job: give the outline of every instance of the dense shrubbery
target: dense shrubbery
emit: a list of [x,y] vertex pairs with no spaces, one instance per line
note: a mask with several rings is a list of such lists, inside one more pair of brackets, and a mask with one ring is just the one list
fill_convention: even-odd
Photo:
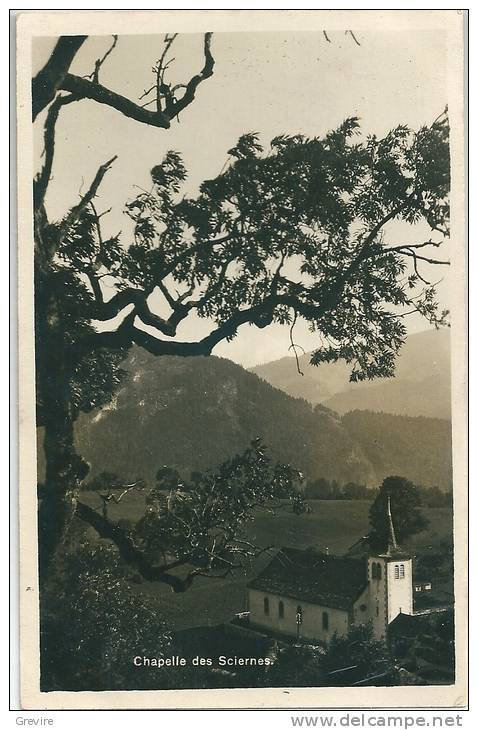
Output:
[[169,641],[157,604],[133,593],[114,547],[105,543],[89,544],[77,534],[73,538],[80,538],[75,547],[72,541],[62,559],[55,561],[54,571],[41,597],[41,691],[88,691],[152,688],[167,684],[167,677],[134,666],[133,657],[138,654],[161,656],[168,649]]

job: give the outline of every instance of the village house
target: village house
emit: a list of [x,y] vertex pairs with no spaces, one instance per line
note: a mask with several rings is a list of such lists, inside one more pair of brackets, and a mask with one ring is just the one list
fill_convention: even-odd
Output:
[[341,557],[320,553],[312,549],[304,550],[282,548],[268,565],[248,586],[248,609],[250,613],[250,625],[263,632],[326,642],[335,634],[345,636],[353,625],[371,622],[375,639],[386,639],[388,627],[399,614],[413,615],[413,575],[412,556],[400,548],[396,541],[389,501],[388,508],[389,534],[388,548],[384,551],[369,555],[364,559]]

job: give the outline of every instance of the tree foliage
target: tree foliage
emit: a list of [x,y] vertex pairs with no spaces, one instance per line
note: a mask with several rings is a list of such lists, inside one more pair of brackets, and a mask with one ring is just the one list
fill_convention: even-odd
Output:
[[[265,155],[256,134],[245,134],[229,152],[232,162],[217,178],[203,182],[198,197],[188,200],[180,192],[187,173],[179,153],[170,152],[151,170],[152,188],[126,204],[126,212],[133,222],[133,241],[102,237],[99,217],[92,205],[87,205],[61,238],[48,287],[58,286],[72,361],[72,400],[84,411],[104,403],[121,382],[119,363],[134,341],[156,354],[207,355],[222,339],[234,339],[241,324],[249,323],[261,328],[273,322],[293,324],[298,316],[305,319],[321,343],[311,355],[314,364],[342,359],[351,364],[351,381],[393,375],[396,355],[405,338],[404,316],[419,310],[432,324],[443,324],[446,313],[438,311],[434,287],[426,282],[418,269],[419,263],[444,263],[424,252],[440,243],[434,239],[410,245],[387,246],[382,228],[392,219],[414,223],[423,218],[433,231],[447,235],[448,129],[446,116],[415,134],[400,125],[381,140],[354,141],[359,131],[357,118],[346,120],[340,128],[320,138],[277,136]],[[210,334],[195,344],[163,340],[160,334],[175,337],[178,325],[193,312],[216,323]],[[148,299],[154,293],[162,297],[171,310],[167,319],[151,311]],[[123,312],[124,319],[114,332],[96,333],[94,320],[108,321]],[[137,323],[154,327],[158,336],[147,334]],[[116,293],[105,302],[105,281]],[[416,273],[409,273],[406,263],[411,259]]]
[[161,656],[168,651],[169,636],[154,603],[134,594],[118,561],[116,550],[109,544],[88,544],[84,539],[75,547],[71,546],[62,558],[56,561],[55,570],[42,596],[41,607],[41,685],[43,691],[63,690],[78,691],[92,691],[159,687],[162,677],[135,668],[132,661],[134,655]]
[[387,514],[389,497],[391,511],[396,538],[399,544],[403,544],[411,537],[427,527],[428,521],[421,512],[421,502],[420,491],[414,484],[403,477],[391,476],[383,480],[377,496],[370,509],[369,516],[370,525],[369,542],[373,549],[384,549],[388,546],[389,534],[389,520]]
[[348,686],[366,684],[380,685],[385,684],[391,684],[391,676],[394,670],[386,644],[373,638],[373,630],[371,624],[363,624],[351,628],[346,636],[333,635],[322,660],[322,666],[324,673],[326,686]]
[[[425,252],[441,242],[432,238],[414,245],[387,246],[383,230],[389,220],[426,221],[433,232],[447,236],[448,127],[446,117],[415,133],[400,125],[381,140],[372,137],[357,142],[358,120],[353,117],[322,138],[276,137],[265,155],[256,134],[245,134],[229,152],[231,162],[217,178],[203,182],[197,198],[185,198],[180,191],[187,174],[179,153],[170,152],[151,171],[152,187],[125,205],[134,225],[133,242],[121,247],[117,240],[101,242],[94,226],[82,238],[85,253],[80,261],[65,240],[59,252],[66,265],[90,278],[91,317],[107,321],[133,303],[133,311],[113,335],[102,338],[110,345],[129,346],[134,340],[156,354],[209,354],[218,341],[235,337],[239,326],[247,322],[261,328],[272,322],[292,324],[297,317],[304,318],[322,341],[311,357],[314,363],[343,359],[352,365],[351,380],[393,375],[395,355],[405,339],[404,310],[420,311],[433,324],[443,324],[445,313],[439,312],[433,285],[424,282],[418,268],[420,262],[443,264]],[[179,323],[193,311],[217,325],[200,343],[178,343],[159,340],[160,333],[174,337]],[[157,289],[172,311],[167,320],[149,311],[147,299]],[[98,277],[108,275],[118,293],[105,303]],[[158,337],[151,337],[135,326],[135,319],[158,329]],[[411,261],[415,271],[411,274],[405,265]]]
[[322,659],[323,647],[307,645],[295,644],[296,645],[283,646],[278,649],[275,660],[266,677],[267,684],[272,687],[285,687],[300,686],[317,687],[324,686],[324,673]]
[[281,686],[338,687],[365,684],[391,684],[394,672],[392,661],[385,643],[374,639],[371,624],[353,626],[345,637],[334,633],[328,643],[315,646],[296,644],[279,649],[276,659],[267,676],[270,686]]
[[226,576],[235,568],[242,567],[244,558],[251,559],[261,551],[244,539],[243,528],[252,517],[255,509],[281,505],[281,500],[289,500],[294,511],[299,511],[302,500],[298,491],[301,475],[291,466],[271,463],[259,438],[243,453],[225,461],[215,470],[201,474],[196,472],[190,483],[180,480],[178,472],[163,467],[158,471],[159,480],[148,496],[149,509],[135,527],[135,544],[156,562],[169,562],[170,566],[188,564],[193,567],[189,575],[203,575],[215,569]]
[[[188,589],[195,577],[212,575],[226,577],[236,568],[241,568],[267,548],[261,549],[246,539],[243,531],[246,522],[253,519],[255,510],[262,508],[283,507],[289,502],[293,511],[298,514],[306,510],[299,489],[301,474],[289,465],[271,463],[261,442],[257,438],[244,453],[225,461],[214,470],[203,473],[196,472],[189,483],[180,479],[178,473],[163,467],[158,472],[159,478],[146,497],[147,508],[143,517],[132,526],[117,522],[110,518],[106,501],[101,515],[82,500],[77,502],[77,515],[95,528],[99,536],[113,541],[119,549],[120,557],[146,580],[166,583],[174,592],[182,592]],[[122,493],[134,489],[133,485]]]

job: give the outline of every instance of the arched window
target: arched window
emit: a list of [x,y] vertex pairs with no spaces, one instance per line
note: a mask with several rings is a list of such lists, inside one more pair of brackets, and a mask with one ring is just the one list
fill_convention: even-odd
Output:
[[268,597],[264,597],[264,613],[265,615],[269,615],[269,599]]
[[395,579],[399,579],[399,567],[400,566],[396,565],[394,567],[394,577]]
[[405,576],[405,568],[404,564],[400,564],[399,569],[399,576],[402,580]]
[[301,625],[303,620],[302,607],[299,605],[298,604],[296,611],[296,621],[297,625]]
[[380,563],[378,563],[374,562],[373,564],[372,562],[372,568],[371,572],[372,576],[372,579],[380,580],[381,579],[382,571]]
[[328,612],[324,611],[322,614],[322,628],[324,631],[328,631],[329,627],[329,616]]
[[279,618],[284,618],[284,606],[283,601],[279,601],[278,608],[278,612]]

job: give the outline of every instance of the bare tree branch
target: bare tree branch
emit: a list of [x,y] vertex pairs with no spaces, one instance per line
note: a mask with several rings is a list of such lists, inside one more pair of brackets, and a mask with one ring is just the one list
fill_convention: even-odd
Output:
[[[103,515],[79,500],[76,506],[76,515],[83,521],[93,527],[101,538],[108,539],[112,541],[118,549],[121,557],[128,565],[135,568],[143,578],[149,582],[159,582],[169,585],[174,592],[185,592],[192,584],[195,577],[220,578],[231,574],[233,570],[244,567],[243,563],[230,560],[216,552],[214,540],[212,550],[205,549],[205,553],[209,555],[208,568],[200,567],[194,568],[188,572],[185,578],[171,574],[170,570],[190,564],[192,560],[192,556],[177,559],[157,565],[152,564],[146,555],[135,543],[131,535],[122,527],[108,518],[106,512],[106,502],[103,507]],[[228,549],[230,553],[243,555],[249,559],[271,550],[272,546],[261,548],[243,540],[232,538],[231,545],[221,545],[222,549]],[[227,566],[225,573],[217,573],[213,572],[216,560]],[[134,484],[127,488],[117,501],[119,502],[122,496],[138,485]]]
[[44,127],[44,151],[45,159],[43,167],[34,180],[34,185],[35,205],[37,208],[43,204],[51,175],[55,148],[55,128],[61,107],[77,99],[72,95],[59,95],[49,107]]
[[205,337],[199,341],[193,342],[164,341],[134,326],[134,322],[137,312],[133,311],[114,332],[98,332],[84,338],[83,345],[86,349],[104,347],[113,349],[130,348],[134,342],[155,355],[174,355],[186,357],[200,355],[210,355],[215,346],[224,339],[233,337],[240,326],[247,323],[251,323],[261,328],[266,327],[274,308],[279,305],[286,305],[309,319],[320,317],[336,303],[336,299],[341,293],[335,290],[324,294],[324,299],[320,303],[312,304],[307,303],[293,296],[284,294],[266,297],[262,303],[246,309],[237,311],[228,319],[220,324]]
[[[142,479],[127,485],[112,485],[107,492],[103,494],[101,492],[99,495],[103,503],[102,508],[102,513],[104,518],[107,518],[107,511],[108,503],[112,500],[115,504],[119,504],[123,498],[133,490],[139,491],[145,488],[146,484]],[[114,493],[112,489],[122,489],[122,491],[119,495]]]
[[111,53],[114,49],[117,43],[118,39],[118,35],[113,35],[113,42],[102,58],[96,60],[94,71],[86,78],[90,78],[95,83],[99,83],[99,72],[101,67]]
[[107,321],[117,316],[123,309],[132,304],[134,305],[134,316],[138,316],[144,324],[154,327],[167,336],[174,336],[176,333],[176,322],[162,318],[151,311],[147,303],[147,297],[151,294],[152,290],[145,290],[129,288],[120,291],[105,303],[99,283],[93,273],[89,272],[88,274],[97,302],[99,306],[95,309],[94,318],[100,321]]
[[444,241],[437,242],[430,240],[421,243],[411,244],[405,244],[397,246],[386,248],[384,250],[385,253],[390,252],[400,252],[405,249],[409,249],[411,248],[416,249],[420,249],[425,247],[432,246],[437,248],[441,246]]
[[76,508],[76,513],[79,518],[94,528],[100,537],[111,540],[118,548],[121,558],[129,565],[137,569],[141,576],[149,582],[157,581],[169,585],[174,592],[184,592],[191,585],[193,576],[185,579],[167,572],[170,568],[186,564],[186,560],[179,560],[170,565],[153,566],[146,556],[135,544],[132,538],[122,527],[103,516],[87,505],[78,500]]
[[69,212],[60,224],[59,228],[58,247],[70,229],[79,219],[82,213],[92,202],[105,175],[109,170],[118,156],[116,155],[100,166],[89,188],[78,204],[71,208]]
[[65,77],[74,58],[79,49],[85,41],[87,36],[78,35],[76,36],[61,36],[57,42],[55,47],[48,61],[45,65],[34,78],[32,82],[32,115],[34,121],[39,113],[53,100],[58,90],[60,89]]
[[156,67],[156,84],[154,88],[156,89],[156,100],[157,110],[161,111],[162,106],[160,101],[163,94],[166,99],[166,106],[174,100],[173,93],[169,86],[164,81],[164,75],[170,62],[164,63],[165,58],[170,48],[178,34],[176,33],[170,36],[166,35],[164,41],[165,47]]
[[[115,44],[103,58],[98,61],[99,65],[95,70],[92,80],[65,72],[59,82],[57,87],[70,92],[79,99],[90,99],[115,109],[125,116],[150,126],[169,129],[171,120],[175,117],[194,100],[198,85],[213,74],[214,60],[210,49],[212,33],[206,33],[204,39],[204,66],[200,73],[192,77],[187,84],[179,84],[174,89],[185,88],[185,92],[181,98],[175,99],[171,89],[162,81],[165,68],[162,62],[158,60],[157,84],[142,96],[146,96],[155,87],[159,94],[156,112],[152,111],[109,89],[98,82],[98,78],[95,74]],[[160,98],[166,94],[166,100],[165,110],[161,110]],[[168,39],[164,54],[169,48],[175,36]]]
[[[297,347],[301,347],[294,342],[293,336],[293,332],[297,319],[297,312],[295,312],[293,321],[290,328],[289,333],[290,340],[291,344],[289,348],[293,350],[296,362],[297,373],[304,377],[304,373],[301,371],[300,366],[299,358],[297,354]],[[305,354],[304,348],[299,348],[303,350],[303,354]]]
[[450,265],[450,260],[440,260],[416,254],[413,248],[409,247],[410,251],[405,248],[399,252],[403,255],[413,257],[415,261],[419,260],[424,261],[431,264],[438,265]]
[[200,73],[192,77],[185,87],[185,93],[181,98],[172,102],[166,109],[167,114],[170,119],[175,117],[194,100],[196,91],[201,82],[212,76],[214,67],[214,59],[211,52],[211,46],[212,32],[207,32],[204,37],[204,66]]
[[109,89],[102,85],[69,73],[64,77],[61,88],[74,94],[80,99],[90,99],[115,109],[125,116],[150,126],[168,129],[170,126],[170,119],[164,113],[156,111],[150,111],[135,103],[129,99]]

